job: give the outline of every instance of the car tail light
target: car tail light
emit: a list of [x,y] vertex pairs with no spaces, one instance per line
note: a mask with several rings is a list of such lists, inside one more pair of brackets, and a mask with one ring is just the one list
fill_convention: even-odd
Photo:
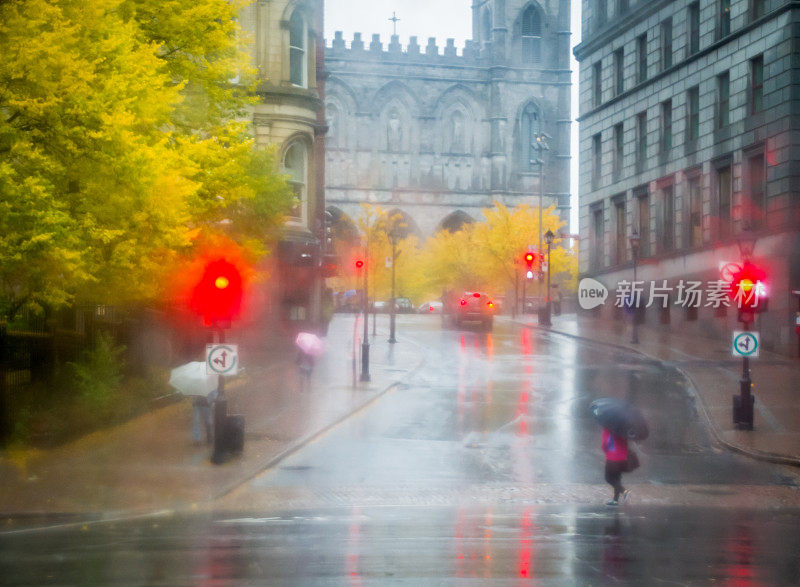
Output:
[[468,304],[467,303],[465,299],[461,299],[460,301],[460,305],[464,306],[464,305]]
[[429,311],[431,312],[435,311],[434,310],[433,306],[429,306]]
[[489,301],[491,302],[488,302],[487,304],[490,309],[493,308],[493,302]]
[[475,292],[474,294],[473,292],[473,297],[478,298],[482,297],[481,296],[481,294],[477,292]]

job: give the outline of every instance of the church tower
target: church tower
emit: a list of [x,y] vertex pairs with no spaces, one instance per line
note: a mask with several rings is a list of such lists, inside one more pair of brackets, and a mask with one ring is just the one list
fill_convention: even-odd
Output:
[[562,209],[569,206],[562,201],[569,190],[570,75],[569,67],[570,0],[472,0],[473,28],[473,42],[477,44],[482,58],[488,62],[490,90],[489,103],[491,130],[492,191],[539,189],[545,207],[555,203]]

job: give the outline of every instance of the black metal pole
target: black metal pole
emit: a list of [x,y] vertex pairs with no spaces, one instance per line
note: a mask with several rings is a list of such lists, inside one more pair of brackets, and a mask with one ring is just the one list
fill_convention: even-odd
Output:
[[528,279],[527,276],[527,271],[526,274],[525,279],[523,279],[522,286],[522,302],[521,315],[524,317],[526,313],[526,284]]
[[396,343],[396,284],[396,273],[395,269],[396,259],[396,242],[394,238],[392,240],[392,269],[391,292],[390,323],[390,336],[388,342],[391,343]]
[[[213,449],[211,460],[212,464],[220,464],[225,461],[226,451],[226,446],[224,430],[227,417],[227,403],[225,399],[225,377],[219,374],[218,379],[218,390],[217,397],[213,403],[213,422],[214,426],[213,435]],[[215,328],[219,344],[224,344],[225,340],[225,331],[221,328]]]
[[[548,248],[548,252],[547,259],[548,265],[547,270],[546,293],[546,297],[545,312],[544,316],[543,325],[547,326],[551,326],[551,312],[550,289],[550,259],[551,245],[549,240],[547,244]],[[548,233],[548,237],[551,235]]]
[[633,283],[631,289],[631,303],[633,307],[632,318],[632,333],[631,344],[639,344],[638,331],[638,326],[637,322],[638,318],[638,301],[635,296],[635,289],[637,278],[637,269],[638,251],[634,248],[633,255]]
[[[742,366],[742,377],[740,381],[740,395],[739,418],[738,424],[745,429],[752,430],[754,422],[753,405],[754,402],[751,391],[752,385],[749,362],[749,358],[744,356]],[[743,323],[745,332],[749,331],[749,322],[745,320]]]
[[360,377],[360,381],[365,382],[370,381],[369,366],[369,322],[368,279],[368,245],[365,252],[364,273],[364,298],[363,303],[364,327],[362,345],[362,369]]

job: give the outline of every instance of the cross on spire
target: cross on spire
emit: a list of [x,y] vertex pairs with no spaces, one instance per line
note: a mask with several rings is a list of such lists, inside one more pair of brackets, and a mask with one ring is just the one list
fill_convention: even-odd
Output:
[[393,35],[397,35],[397,22],[401,20],[396,15],[396,11],[393,11],[393,16],[387,20],[394,22],[393,23]]

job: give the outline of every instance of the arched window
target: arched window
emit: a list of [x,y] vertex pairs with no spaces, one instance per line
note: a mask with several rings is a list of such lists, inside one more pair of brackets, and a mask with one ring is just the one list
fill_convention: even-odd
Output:
[[541,133],[541,118],[539,109],[534,103],[528,103],[523,111],[521,119],[520,129],[521,145],[520,151],[522,155],[521,166],[523,170],[528,171],[534,170],[538,164],[537,161],[541,156],[537,148],[537,139]]
[[307,36],[305,22],[299,11],[295,11],[292,16],[289,22],[290,81],[294,86],[307,87]]
[[308,150],[304,142],[298,140],[292,143],[285,152],[283,160],[283,172],[289,176],[289,184],[297,199],[297,203],[290,213],[292,219],[300,221],[305,221],[307,214],[308,154]]
[[483,33],[482,37],[485,44],[491,41],[492,26],[491,17],[491,13],[487,7],[483,12]]
[[541,55],[542,21],[540,12],[535,6],[529,6],[524,12],[522,16],[521,30],[522,50],[522,58],[525,63],[541,63]]

